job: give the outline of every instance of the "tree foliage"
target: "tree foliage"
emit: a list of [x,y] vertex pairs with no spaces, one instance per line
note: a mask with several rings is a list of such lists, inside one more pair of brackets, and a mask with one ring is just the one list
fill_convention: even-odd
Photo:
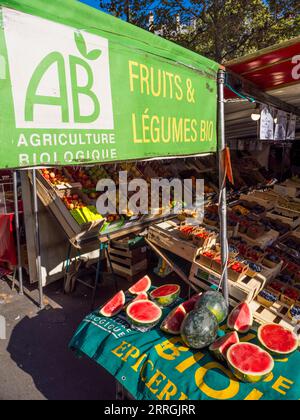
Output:
[[149,16],[151,11],[151,7],[154,1],[144,0],[100,0],[99,4],[100,8],[117,17],[124,19],[128,22],[145,29],[148,29],[149,20]]
[[209,57],[221,63],[244,55],[296,36],[300,36],[300,0],[181,0],[162,0],[157,2],[146,0],[113,0],[111,1],[101,1],[99,5],[107,11],[132,23],[143,28],[149,28],[149,15],[152,10],[154,14],[156,31],[161,35],[205,56]]

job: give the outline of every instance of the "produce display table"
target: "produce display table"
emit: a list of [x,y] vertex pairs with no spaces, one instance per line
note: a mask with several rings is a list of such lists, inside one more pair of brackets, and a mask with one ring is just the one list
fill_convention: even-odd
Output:
[[[184,346],[179,337],[170,336],[160,331],[159,326],[146,333],[142,333],[131,329],[127,322],[123,313],[113,318],[104,318],[95,312],[87,316],[80,325],[69,346],[80,356],[86,356],[103,367],[137,400],[212,400],[216,399],[225,400],[275,400],[279,399],[294,400],[300,400],[300,372],[297,368],[300,364],[300,352],[295,353],[288,359],[275,362],[275,369],[265,382],[249,384],[239,382],[229,370],[227,366],[214,360],[207,350],[195,351]],[[243,338],[255,342],[256,338],[256,332],[252,332]]]

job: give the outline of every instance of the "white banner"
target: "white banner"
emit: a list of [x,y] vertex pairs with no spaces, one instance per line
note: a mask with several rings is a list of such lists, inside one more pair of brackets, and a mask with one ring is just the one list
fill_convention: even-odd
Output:
[[274,138],[274,122],[272,110],[268,107],[266,106],[262,106],[261,110],[260,129],[260,139],[263,140],[273,140]]

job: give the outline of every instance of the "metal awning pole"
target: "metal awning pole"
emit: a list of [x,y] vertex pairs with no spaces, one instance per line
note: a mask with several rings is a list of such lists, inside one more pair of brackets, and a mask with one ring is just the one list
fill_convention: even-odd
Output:
[[22,265],[21,256],[20,235],[20,220],[19,215],[18,194],[18,188],[17,171],[13,171],[13,179],[14,199],[15,221],[16,236],[17,250],[18,272],[19,290],[19,294],[22,295],[24,294],[23,285],[23,278]]
[[226,147],[225,132],[225,102],[224,98],[225,76],[225,70],[219,70],[218,75],[218,140],[219,162],[219,179],[220,199],[219,203],[220,207],[219,211],[220,215],[220,231],[221,253],[223,272],[222,286],[223,294],[228,305],[229,303],[228,278],[227,264],[228,256],[228,247],[227,224],[227,207],[225,173],[224,151]]
[[36,173],[36,169],[33,169],[32,172],[33,194],[33,205],[34,211],[35,229],[35,233],[36,255],[36,264],[38,280],[39,294],[39,305],[40,309],[44,309],[43,289],[43,285],[41,265],[41,256],[40,233],[39,225],[38,210],[38,198],[37,194]]

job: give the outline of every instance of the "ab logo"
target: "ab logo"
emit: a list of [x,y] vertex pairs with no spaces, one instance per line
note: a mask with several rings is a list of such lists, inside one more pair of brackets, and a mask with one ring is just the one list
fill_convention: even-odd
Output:
[[110,80],[108,40],[87,32],[77,31],[70,27],[19,12],[3,8],[3,19],[5,23],[5,32],[17,128],[100,129],[114,129]]
[[6,321],[4,317],[0,315],[0,340],[5,340],[6,338]]

